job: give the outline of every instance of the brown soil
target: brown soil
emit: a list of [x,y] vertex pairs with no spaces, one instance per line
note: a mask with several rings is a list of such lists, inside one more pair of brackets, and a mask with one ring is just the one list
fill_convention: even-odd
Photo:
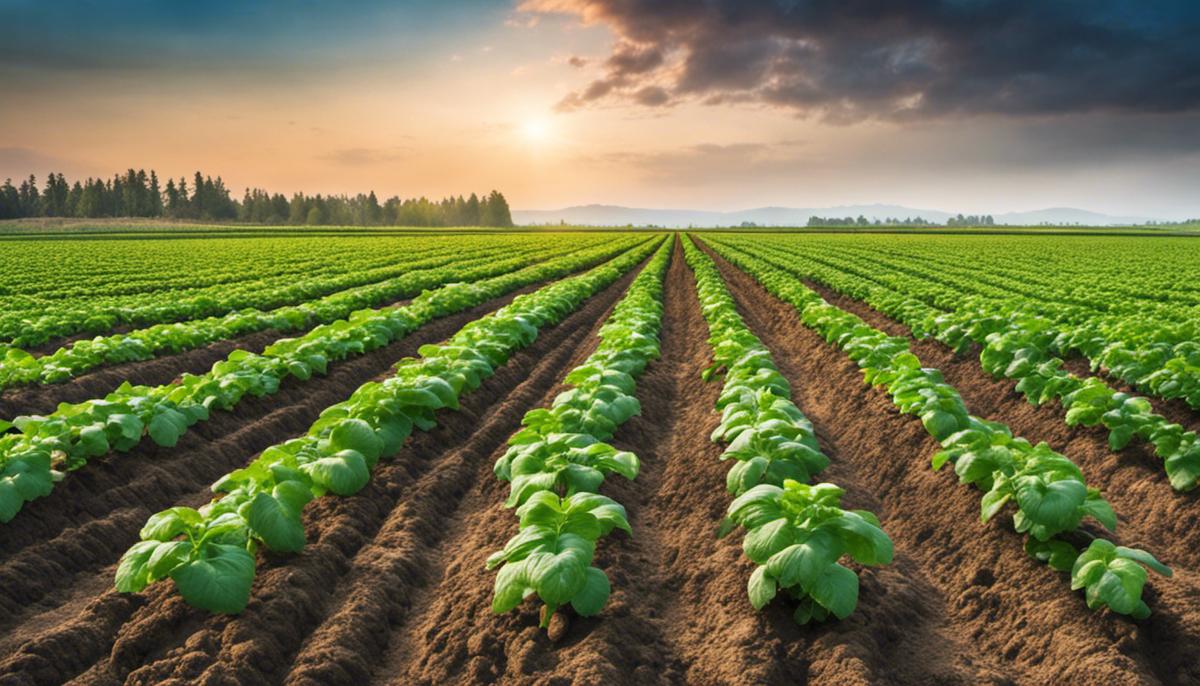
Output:
[[76,403],[105,396],[126,380],[133,384],[154,386],[169,383],[185,373],[205,373],[216,362],[224,360],[235,348],[259,352],[267,345],[284,336],[301,335],[294,333],[284,334],[270,329],[227,340],[215,342],[201,348],[155,358],[99,368],[63,383],[14,387],[0,391],[0,417],[10,418],[22,414],[47,414],[54,411],[60,402]]
[[261,398],[245,397],[233,412],[214,412],[208,421],[193,425],[174,448],[166,449],[147,441],[128,453],[110,454],[67,476],[49,496],[29,503],[11,524],[0,528],[0,646],[7,646],[11,637],[3,634],[14,622],[60,606],[64,599],[56,590],[76,587],[103,565],[114,563],[129,545],[137,540],[137,532],[148,516],[183,500],[200,505],[210,497],[207,488],[215,479],[281,439],[303,433],[325,407],[344,399],[361,384],[384,373],[401,357],[415,355],[420,345],[445,339],[464,324],[511,301],[519,291],[458,314],[433,321],[407,337],[366,355],[330,365],[330,374],[301,383],[286,379],[277,394]]
[[[744,590],[752,566],[742,555],[740,532],[719,541],[714,532],[729,502],[719,448],[709,441],[719,385],[698,378],[711,353],[691,277],[677,248],[668,276],[662,354],[638,381],[643,414],[622,426],[613,442],[640,455],[643,469],[635,481],[612,476],[601,491],[626,505],[635,535],[617,532],[600,542],[596,563],[611,579],[614,593],[600,616],[585,619],[563,611],[549,633],[538,629],[535,600],[502,617],[489,611],[494,574],[482,562],[516,531],[515,516],[501,505],[508,491],[490,469],[526,410],[552,402],[564,374],[595,348],[595,332],[633,276],[609,288],[517,355],[432,431],[419,434],[354,497],[318,499],[305,512],[310,545],[300,555],[262,557],[250,606],[240,617],[214,617],[187,607],[166,582],[134,595],[111,591],[113,565],[149,512],[174,502],[203,502],[208,481],[277,439],[302,431],[317,412],[406,352],[394,348],[350,379],[294,385],[193,432],[175,451],[136,453],[91,464],[97,483],[62,489],[21,514],[22,532],[0,530],[0,684],[76,683],[514,684],[892,684],[1195,683],[1200,680],[1200,609],[1192,527],[1165,518],[1186,516],[1186,501],[1136,460],[1086,452],[1087,431],[1045,435],[1074,458],[1126,516],[1120,542],[1141,544],[1178,568],[1175,580],[1155,579],[1147,595],[1155,615],[1143,623],[1089,611],[1066,577],[1024,555],[1021,536],[1000,520],[979,523],[979,492],[927,466],[937,447],[914,418],[898,414],[883,391],[866,386],[855,363],[800,323],[794,311],[723,260],[718,262],[748,323],[771,349],[833,463],[822,477],[847,489],[846,504],[876,511],[897,548],[889,567],[861,569],[859,609],[845,621],[797,627],[786,600],[755,613]],[[1024,436],[1066,428],[1053,410],[1009,402],[966,360],[916,345],[926,364],[942,367],[976,413],[1010,422]],[[466,316],[427,334],[419,342],[446,337]]]
[[42,344],[22,348],[28,353],[38,356],[54,353],[58,348],[66,346],[81,340],[88,340],[98,335],[110,335],[127,333],[134,329],[133,325],[121,324],[112,327],[103,332],[83,333],[77,333],[69,336],[51,339]]
[[1148,398],[1152,403],[1154,410],[1172,422],[1180,424],[1186,428],[1200,432],[1200,410],[1191,408],[1182,398],[1163,399],[1138,390],[1128,383],[1112,374],[1105,368],[1092,372],[1088,359],[1081,357],[1072,357],[1064,361],[1064,368],[1082,378],[1096,376],[1118,391]]
[[[138,385],[158,386],[169,383],[186,373],[201,374],[209,371],[214,363],[224,360],[233,350],[240,349],[258,352],[281,338],[302,336],[313,327],[284,332],[270,329],[212,343],[203,347],[141,361],[101,367],[60,384],[43,384],[11,388],[0,391],[0,418],[11,418],[21,414],[47,414],[54,411],[60,402],[76,403],[105,396],[125,381]],[[380,307],[395,307],[408,303],[411,299],[400,299]]]
[[[19,519],[28,526],[0,528],[0,550],[6,551],[0,627],[6,639],[1,644],[0,683],[59,683],[72,678],[87,683],[160,683],[171,678],[250,683],[279,680],[306,637],[324,617],[325,606],[341,596],[339,585],[358,549],[370,541],[415,481],[451,446],[476,432],[481,417],[496,404],[507,407],[514,427],[526,408],[506,400],[518,383],[535,377],[541,361],[563,358],[540,373],[545,388],[565,373],[565,358],[586,340],[586,335],[632,280],[632,273],[556,327],[551,328],[465,400],[462,411],[447,414],[441,427],[415,437],[399,458],[377,470],[369,486],[352,498],[325,498],[310,504],[305,514],[310,544],[300,556],[263,556],[251,605],[240,617],[208,616],[185,605],[168,583],[157,584],[142,594],[117,594],[110,585],[117,560],[149,513],[178,502],[202,503],[210,481],[276,441],[303,432],[323,408],[346,397],[357,386],[372,378],[385,378],[392,363],[426,343],[445,339],[468,321],[511,300],[514,294],[464,314],[439,320],[394,345],[333,368],[328,378],[288,386],[274,396],[244,402],[238,409],[234,434],[215,419],[199,426],[174,449],[161,451],[170,461],[152,462],[153,455],[135,452],[96,463],[74,475],[49,497],[32,503]],[[85,479],[109,481],[102,486],[84,484]],[[49,520],[41,531],[33,530],[42,519]],[[73,590],[50,595],[63,586]],[[68,644],[71,655],[60,655]]]
[[[1115,390],[1148,397],[1157,412],[1172,422],[1180,424],[1188,429],[1200,431],[1200,412],[1191,408],[1181,399],[1168,399],[1153,397],[1134,389],[1131,385],[1112,375],[1105,368],[1093,373],[1088,359],[1076,356],[1064,360],[1064,368],[1081,378],[1097,376]],[[867,303],[850,298],[817,281],[805,279],[804,284],[821,295],[828,302],[855,314],[877,328],[891,335],[912,338],[910,330],[905,324],[874,309]],[[945,352],[952,352],[949,348],[932,339],[920,339],[920,344],[930,348],[938,348]],[[971,349],[959,357],[972,360],[978,365],[979,346],[973,344]],[[1015,387],[1015,382],[1003,380],[999,383],[1006,383],[1011,387]],[[1055,406],[1061,410],[1061,404]]]
[[[915,418],[898,414],[884,390],[867,388],[855,363],[798,322],[794,308],[771,296],[749,277],[717,257],[723,272],[734,284],[742,311],[765,310],[755,328],[772,350],[793,387],[794,400],[833,444],[845,443],[829,454],[834,463],[822,477],[843,485],[842,459],[854,470],[847,477],[866,481],[885,509],[877,513],[896,544],[898,561],[906,547],[948,597],[946,611],[958,626],[951,634],[969,638],[979,655],[1000,656],[1003,676],[1020,683],[1193,683],[1200,679],[1200,587],[1194,559],[1195,531],[1152,514],[1163,509],[1195,522],[1185,505],[1196,496],[1174,494],[1155,465],[1109,455],[1098,430],[1066,428],[1057,408],[1031,406],[1005,381],[994,381],[968,356],[957,358],[943,345],[929,341],[913,342],[913,349],[926,365],[938,368],[959,391],[973,414],[1007,422],[1019,436],[1046,441],[1078,462],[1092,484],[1100,487],[1123,518],[1119,544],[1143,546],[1177,568],[1174,579],[1152,578],[1145,596],[1155,614],[1143,623],[1088,610],[1081,595],[1069,590],[1069,579],[1024,555],[1021,536],[999,517],[989,524],[978,523],[980,491],[958,483],[952,471],[932,472],[928,461],[938,447]],[[904,335],[905,327],[860,304],[853,311],[871,324],[894,335]],[[794,361],[823,384],[799,382],[787,369]],[[838,393],[840,370],[857,382],[858,390]],[[821,402],[809,403],[815,395],[837,404],[834,416],[822,417]],[[839,308],[850,304],[845,299],[825,292]],[[1112,468],[1096,469],[1097,456]],[[895,419],[880,427],[882,414]]]
[[1018,434],[1036,443],[1043,441],[1078,463],[1091,484],[1099,487],[1119,515],[1121,537],[1127,544],[1145,548],[1169,565],[1190,569],[1200,566],[1200,490],[1180,494],[1171,488],[1159,459],[1155,456],[1151,445],[1137,440],[1116,454],[1108,449],[1108,430],[1104,427],[1066,426],[1063,407],[1056,400],[1038,407],[1031,404],[1017,391],[1012,380],[993,378],[981,368],[976,353],[956,355],[946,346],[932,339],[913,339],[905,326],[862,303],[833,292],[820,285],[812,284],[826,300],[859,316],[872,325],[893,335],[908,336],[912,349],[926,365],[941,369],[947,381],[958,389],[969,409],[980,416],[1004,421]]

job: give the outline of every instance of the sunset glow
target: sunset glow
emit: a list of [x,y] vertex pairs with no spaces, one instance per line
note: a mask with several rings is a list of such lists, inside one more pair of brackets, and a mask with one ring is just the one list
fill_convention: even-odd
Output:
[[[1121,17],[1130,4],[1105,0],[1081,20],[1030,6],[1022,19],[1062,33],[1084,20],[1095,29],[1179,47],[1167,68],[1122,54],[1116,39],[1096,68],[1128,74],[1071,73],[1070,46],[1036,41],[1046,56],[996,28],[997,55],[974,56],[997,64],[963,64],[960,87],[927,80],[959,44],[931,20],[895,10],[889,22],[926,38],[888,43],[892,76],[829,53],[821,81],[792,80],[781,45],[814,46],[819,39],[765,14],[772,3],[744,3],[748,36],[722,57],[715,36],[736,30],[706,10],[689,20],[668,15],[654,3],[540,1],[361,3],[349,12],[339,5],[317,6],[300,15],[281,2],[176,4],[68,4],[58,13],[41,12],[42,2],[8,0],[3,6],[0,118],[0,178],[61,171],[70,176],[107,175],[134,165],[176,177],[200,169],[224,176],[234,190],[253,185],[288,194],[295,190],[440,196],[467,188],[503,187],[517,209],[594,203],[729,210],[764,205],[812,206],[875,202],[985,213],[1066,205],[1107,212],[1182,217],[1200,213],[1194,190],[1200,165],[1200,94],[1194,80],[1170,80],[1200,67],[1195,43],[1180,38],[1196,20],[1196,5],[1138,11],[1136,22]],[[999,64],[1002,54],[1027,52],[1028,65]],[[1139,85],[1137,94],[1118,89],[1116,80]],[[1016,85],[1047,82],[1044,91]],[[966,90],[975,77],[982,92]]]

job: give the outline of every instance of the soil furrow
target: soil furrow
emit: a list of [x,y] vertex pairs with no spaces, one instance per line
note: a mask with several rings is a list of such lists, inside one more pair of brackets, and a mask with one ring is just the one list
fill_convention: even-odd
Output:
[[1162,398],[1137,389],[1127,382],[1115,376],[1107,369],[1103,368],[1092,372],[1088,358],[1076,356],[1064,360],[1063,367],[1080,378],[1095,376],[1099,378],[1116,391],[1144,397],[1151,401],[1155,412],[1165,417],[1168,421],[1180,424],[1187,429],[1200,432],[1200,409],[1191,408],[1182,398]]
[[[1081,595],[1070,590],[1068,577],[1026,556],[1021,539],[1003,517],[985,525],[979,522],[979,491],[958,483],[952,471],[931,472],[928,461],[938,447],[915,418],[899,415],[883,390],[866,387],[856,364],[801,323],[794,308],[766,292],[757,282],[722,259],[715,257],[744,311],[755,312],[765,327],[758,331],[779,359],[799,372],[799,379],[820,379],[819,383],[798,382],[792,390],[798,405],[820,427],[837,456],[829,475],[840,477],[842,465],[877,497],[882,509],[877,512],[896,546],[898,560],[910,556],[943,591],[950,635],[966,638],[977,655],[993,655],[1003,659],[1003,675],[1019,683],[1077,682],[1100,683],[1188,682],[1197,678],[1194,658],[1188,654],[1197,643],[1190,627],[1195,605],[1190,579],[1154,580],[1147,597],[1156,615],[1141,624],[1120,617],[1088,611]],[[955,383],[972,411],[989,418],[988,408],[976,407],[964,384]],[[1155,592],[1169,588],[1172,603],[1156,603]],[[940,366],[921,349],[916,350],[928,366]],[[850,622],[864,611],[865,595]],[[929,661],[927,650],[915,659]]]
[[636,481],[608,479],[602,490],[627,506],[635,536],[615,535],[601,542],[596,563],[609,574],[615,591],[600,617],[557,622],[548,635],[537,629],[537,603],[529,603],[512,615],[496,618],[488,612],[492,574],[482,570],[483,559],[512,533],[511,516],[501,505],[507,490],[482,470],[479,506],[449,527],[470,526],[439,587],[428,594],[431,610],[419,614],[422,620],[402,633],[407,655],[393,668],[389,662],[378,680],[399,683],[713,683],[878,682],[886,672],[900,683],[967,682],[995,672],[976,668],[958,651],[945,651],[952,657],[923,662],[913,658],[923,645],[957,646],[947,635],[928,628],[940,620],[940,608],[922,600],[932,594],[929,584],[913,582],[914,567],[865,573],[861,617],[842,623],[804,628],[796,627],[784,602],[760,614],[752,610],[743,590],[752,565],[743,557],[737,535],[718,541],[714,533],[728,503],[719,448],[707,439],[718,418],[713,408],[720,385],[702,383],[698,372],[708,364],[707,331],[682,255],[677,254],[668,278],[662,358],[650,365],[638,384],[644,413],[621,427],[614,443],[639,454],[644,468]]
[[[517,531],[513,512],[503,506],[509,487],[495,478],[491,466],[504,451],[506,439],[520,427],[521,414],[531,408],[549,405],[565,387],[560,383],[565,373],[589,356],[599,341],[594,337],[603,320],[598,319],[588,337],[555,376],[552,383],[522,405],[521,413],[507,419],[492,444],[459,463],[465,481],[475,485],[454,502],[454,511],[445,520],[444,531],[454,532],[436,544],[406,542],[402,547],[424,547],[412,563],[432,585],[410,601],[391,640],[387,657],[371,670],[374,680],[381,683],[451,683],[520,682],[570,678],[583,683],[601,683],[616,675],[613,662],[593,660],[585,646],[596,640],[615,646],[613,635],[604,628],[620,591],[619,587],[600,617],[587,619],[571,618],[566,637],[554,643],[537,627],[539,610],[532,601],[503,617],[491,613],[491,595],[495,573],[484,568],[486,557],[499,548]],[[308,668],[292,675],[292,683],[330,683],[329,675]],[[623,546],[630,540],[616,533],[600,545]],[[556,620],[557,632],[567,627],[563,610]],[[371,663],[357,656],[364,677]],[[605,552],[599,553],[596,563],[606,569]],[[618,477],[611,477],[604,485],[605,492]],[[626,582],[614,578],[614,586]],[[591,639],[591,631],[601,632]]]
[[148,441],[126,454],[110,454],[69,475],[48,497],[30,502],[11,524],[0,528],[0,629],[4,631],[40,608],[39,601],[54,602],[54,594],[65,585],[64,578],[114,562],[137,538],[138,529],[148,516],[187,497],[206,499],[208,484],[226,472],[249,461],[251,456],[284,438],[303,433],[325,407],[346,398],[358,386],[386,371],[401,357],[415,355],[420,345],[445,339],[464,324],[507,303],[520,292],[537,288],[532,286],[458,314],[436,320],[388,346],[356,358],[331,365],[330,374],[303,382],[287,379],[276,394],[259,398],[246,397],[233,412],[214,412],[209,421],[196,424],[173,449],[161,448]]
[[[938,447],[915,418],[898,413],[884,390],[868,387],[854,361],[800,322],[796,310],[719,256],[713,255],[747,324],[770,348],[799,408],[809,417],[832,464],[820,477],[846,489],[845,506],[875,511],[895,545],[895,561],[884,568],[857,568],[861,586],[857,610],[845,620],[798,627],[784,598],[755,613],[745,593],[752,564],[744,557],[740,530],[721,540],[714,533],[730,502],[720,448],[709,440],[720,382],[704,383],[699,372],[710,363],[706,323],[678,244],[665,282],[662,356],[637,381],[642,413],[620,427],[612,443],[642,458],[637,480],[612,476],[600,490],[626,506],[634,535],[616,532],[600,541],[595,562],[611,579],[613,593],[600,615],[585,619],[561,609],[549,631],[538,629],[538,601],[498,617],[490,609],[494,574],[483,561],[517,531],[514,513],[502,506],[509,488],[491,470],[526,410],[551,403],[566,372],[595,350],[596,333],[641,266],[542,333],[428,432],[419,433],[354,497],[317,499],[304,510],[309,544],[298,556],[261,553],[251,604],[240,617],[215,616],[189,607],[166,581],[135,595],[112,590],[116,562],[151,512],[177,503],[203,504],[211,481],[279,440],[304,432],[321,411],[369,379],[385,379],[393,362],[509,301],[516,293],[432,323],[386,348],[333,366],[329,376],[287,381],[276,395],[250,399],[193,427],[173,450],[148,446],[95,460],[0,530],[0,686],[70,683],[97,684],[578,684],[1200,684],[1200,516],[1195,515],[1196,495],[1173,492],[1156,457],[1141,446],[1110,454],[1105,428],[1066,427],[1060,406],[1033,407],[1004,380],[990,379],[974,354],[958,356],[936,340],[909,340],[924,364],[941,369],[974,414],[1008,423],[1019,436],[1046,442],[1075,461],[1112,502],[1122,521],[1114,542],[1146,548],[1177,570],[1172,580],[1153,575],[1144,595],[1154,614],[1143,622],[1089,609],[1067,577],[1028,557],[1007,515],[979,522],[979,491],[928,465]],[[103,390],[71,391],[97,397],[133,373],[169,381],[190,365],[210,365],[215,346],[266,345],[276,334],[262,332],[175,356],[104,369],[46,391],[41,403],[118,372]],[[908,328],[860,302],[806,281],[828,300],[893,335],[908,336]],[[1171,419],[1200,416],[1154,401]]]
[[226,358],[231,351],[238,349],[260,352],[266,346],[284,336],[302,335],[304,332],[290,332],[286,334],[273,330],[266,330],[212,343],[203,347],[174,354],[166,354],[152,359],[102,367],[60,384],[44,384],[11,388],[0,392],[0,417],[11,418],[21,415],[48,414],[54,411],[59,403],[77,403],[96,398],[103,398],[126,380],[135,385],[157,386],[169,383],[185,373],[201,374],[210,370],[213,364]]
[[1124,544],[1146,548],[1167,564],[1194,570],[1200,565],[1200,491],[1180,493],[1171,488],[1160,459],[1154,455],[1152,446],[1137,440],[1116,454],[1108,449],[1108,430],[1104,427],[1066,426],[1062,405],[1055,400],[1039,407],[1031,404],[1016,390],[1011,380],[993,378],[981,367],[976,354],[955,355],[949,347],[933,339],[913,339],[903,325],[866,305],[821,288],[821,295],[828,301],[861,317],[872,325],[891,334],[908,337],[912,349],[926,364],[942,371],[947,381],[957,388],[970,410],[978,415],[1003,421],[1018,434],[1036,443],[1043,441],[1069,457],[1080,466],[1091,485],[1099,487],[1112,504],[1120,519],[1119,533]]
[[[285,680],[292,684],[363,684],[373,673],[391,676],[397,673],[396,663],[404,659],[418,642],[409,634],[414,618],[426,617],[431,603],[449,599],[457,611],[472,612],[489,607],[467,605],[465,584],[454,582],[447,596],[443,587],[428,593],[428,586],[438,583],[448,564],[460,569],[466,564],[472,576],[484,576],[482,560],[474,557],[489,548],[493,541],[464,540],[461,534],[481,524],[500,537],[512,522],[510,512],[481,518],[482,510],[497,501],[482,493],[484,485],[495,481],[490,460],[517,428],[526,410],[544,403],[562,390],[560,379],[595,349],[598,330],[618,301],[606,295],[583,315],[584,323],[534,366],[515,387],[510,383],[502,401],[484,406],[471,423],[474,430],[462,443],[446,450],[444,441],[430,446],[426,456],[414,455],[425,467],[373,540],[357,554],[335,608],[308,638]],[[622,296],[633,275],[618,287]]]
[[[324,609],[357,550],[368,541],[422,470],[421,466],[408,458],[382,466],[366,489],[352,498],[321,498],[306,509],[305,521],[311,542],[298,557],[264,554],[250,607],[239,617],[213,616],[189,608],[165,582],[140,595],[150,599],[97,641],[78,650],[90,653],[90,667],[77,679],[86,683],[157,683],[174,678],[190,683],[196,678],[247,683],[279,681],[307,633],[323,618]],[[412,445],[428,454],[473,432],[478,417],[490,405],[500,403],[536,362],[560,347],[570,350],[569,335],[590,324],[619,293],[620,283],[594,298],[562,324],[545,330],[531,348],[519,353],[480,389],[464,398],[464,412],[445,413],[443,426],[413,438]],[[47,670],[41,659],[40,644],[58,640],[58,631],[49,631],[27,643],[0,669]],[[483,314],[478,312],[422,342],[442,341],[468,320]],[[343,390],[340,396],[314,407],[313,418],[322,408],[347,396],[350,390]],[[390,362],[371,376],[385,379]],[[251,453],[243,452],[244,462]]]
[[[939,356],[952,358],[956,364],[973,362],[988,380],[1004,385],[1024,402],[1024,398],[1015,389],[1015,382],[1006,379],[994,380],[979,365],[979,347],[974,344],[968,352],[956,356],[951,349],[935,339],[914,339],[908,326],[875,309],[868,304],[842,294],[817,281],[804,278],[803,283],[823,297],[826,301],[858,316],[875,327],[891,335],[910,338],[931,351],[937,349]],[[1083,379],[1095,375],[1115,390],[1146,397],[1153,403],[1154,410],[1172,422],[1180,424],[1188,429],[1200,431],[1200,411],[1193,410],[1182,399],[1163,399],[1140,392],[1125,382],[1108,374],[1107,370],[1092,371],[1088,360],[1082,357],[1073,357],[1064,360],[1064,368]],[[1053,407],[1061,421],[1065,414],[1056,400]]]

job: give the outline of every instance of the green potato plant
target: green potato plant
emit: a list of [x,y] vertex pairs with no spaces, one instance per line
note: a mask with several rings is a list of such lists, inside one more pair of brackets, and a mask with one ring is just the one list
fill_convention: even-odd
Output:
[[663,282],[675,239],[662,243],[601,327],[597,349],[563,379],[569,388],[558,395],[549,408],[530,409],[521,420],[524,428],[510,437],[508,450],[496,462],[494,471],[498,479],[510,483],[510,495],[504,506],[517,508],[519,532],[487,560],[487,569],[499,568],[494,587],[493,612],[506,613],[535,595],[542,603],[540,627],[546,628],[558,608],[569,604],[581,617],[600,613],[612,589],[604,571],[592,565],[597,541],[615,528],[631,533],[623,506],[597,493],[605,478],[614,472],[628,479],[636,478],[640,465],[637,456],[606,443],[620,425],[640,412],[640,404],[635,396],[636,379],[660,351],[658,336],[661,328]]
[[254,575],[255,551],[261,546],[280,552],[299,552],[306,543],[301,511],[309,500],[327,495],[352,496],[366,486],[379,459],[395,455],[412,431],[434,428],[438,409],[457,409],[460,396],[475,389],[514,353],[532,343],[541,328],[561,321],[587,298],[618,279],[654,249],[654,243],[644,243],[591,270],[518,297],[495,312],[467,324],[444,344],[421,346],[418,357],[401,359],[390,378],[362,385],[345,401],[326,408],[305,435],[266,449],[247,466],[225,475],[212,486],[218,498],[196,510],[173,508],[153,516],[141,532],[142,541],[129,548],[119,564],[116,579],[118,591],[135,592],[160,579],[171,578],[184,600],[199,608],[224,613],[240,613],[248,603]]
[[[1114,544],[1099,538],[1082,554],[1064,535],[1084,534],[1079,527],[1088,516],[1113,531],[1118,518],[1096,488],[1088,486],[1078,466],[1043,443],[1036,445],[1014,435],[1007,426],[970,415],[957,391],[935,369],[923,368],[904,338],[889,336],[855,316],[830,304],[792,275],[779,260],[713,240],[713,249],[759,281],[767,290],[796,307],[802,321],[857,361],[867,383],[886,387],[896,407],[903,413],[917,415],[928,433],[943,447],[931,460],[934,470],[952,463],[961,482],[973,484],[985,492],[981,500],[981,520],[987,521],[1014,504],[1013,524],[1017,531],[1028,535],[1026,551],[1059,571],[1071,571],[1078,560]],[[1140,599],[1142,585],[1127,574],[1129,564],[1141,564],[1168,577],[1171,571],[1146,551],[1127,548],[1110,574],[1072,574],[1072,587],[1085,590],[1090,608],[1102,607],[1139,618],[1149,613]],[[1129,580],[1116,594],[1113,578]],[[1135,402],[1130,409],[1139,412],[1144,406]]]

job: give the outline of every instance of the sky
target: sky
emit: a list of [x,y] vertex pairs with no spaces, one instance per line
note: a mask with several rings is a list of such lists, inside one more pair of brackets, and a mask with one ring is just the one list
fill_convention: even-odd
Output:
[[240,189],[440,197],[498,188],[520,210],[595,203],[645,207],[733,210],[769,205],[803,207],[881,202],[967,213],[995,213],[1061,206],[1172,219],[1200,216],[1200,3],[1195,0],[485,0],[434,1],[222,0],[200,2],[137,0],[0,0],[0,178],[62,172],[73,178],[144,167],[175,178],[201,169]]

